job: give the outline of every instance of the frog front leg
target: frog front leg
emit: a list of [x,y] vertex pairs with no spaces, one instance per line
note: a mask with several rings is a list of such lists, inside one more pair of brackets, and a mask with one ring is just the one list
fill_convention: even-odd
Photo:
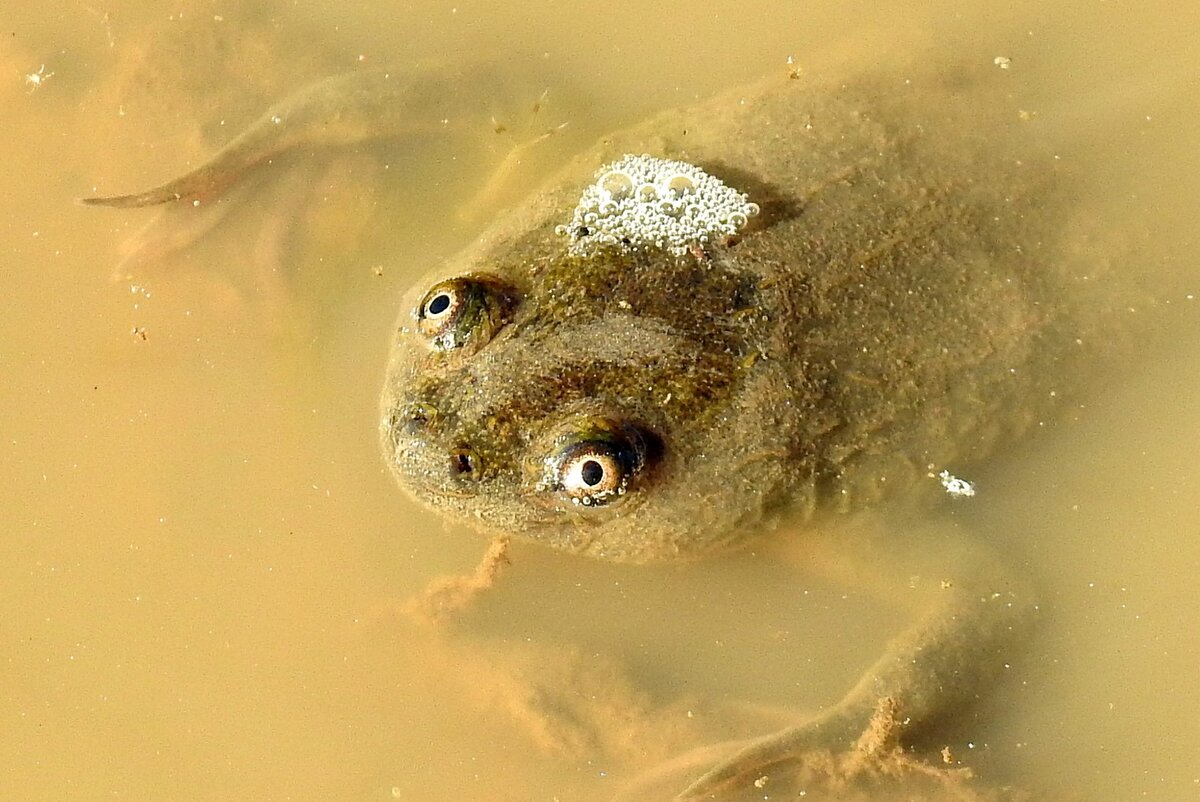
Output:
[[910,735],[974,702],[1011,661],[1013,648],[1026,641],[1036,610],[1031,589],[996,557],[978,546],[970,564],[957,570],[958,579],[940,581],[935,600],[911,627],[890,642],[883,656],[869,668],[842,700],[817,717],[747,742],[692,782],[675,798],[681,802],[717,798],[736,787],[747,787],[788,763],[799,763],[816,754],[839,753],[855,750],[869,758],[882,747],[894,746]]

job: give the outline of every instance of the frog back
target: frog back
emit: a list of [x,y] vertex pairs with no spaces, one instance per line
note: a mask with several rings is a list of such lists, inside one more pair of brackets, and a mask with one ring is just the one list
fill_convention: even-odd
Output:
[[[1055,382],[1062,380],[1082,328],[1101,318],[1093,302],[1075,301],[1073,287],[1096,276],[1095,265],[1071,256],[1073,179],[1020,116],[1007,88],[981,69],[960,67],[909,73],[899,70],[776,77],[611,135],[577,158],[540,192],[502,218],[441,272],[455,274],[486,270],[510,281],[538,312],[538,331],[582,320],[613,320],[609,341],[678,353],[648,394],[644,375],[627,385],[592,382],[653,421],[669,459],[653,499],[600,524],[538,525],[539,538],[561,547],[621,559],[644,560],[704,551],[737,539],[783,510],[802,520],[821,510],[843,510],[907,488],[932,471],[982,457],[1045,414]],[[740,235],[684,257],[618,252],[591,259],[566,258],[562,227],[598,167],[633,152],[692,163],[746,194],[762,211]],[[531,334],[523,347],[516,332],[487,359],[537,367],[536,352],[548,343]],[[398,341],[384,408],[395,408],[404,376],[421,372]],[[528,523],[519,512],[491,516],[496,528],[522,532]],[[542,404],[511,424],[535,429],[550,411]],[[637,293],[617,296],[617,282]]]

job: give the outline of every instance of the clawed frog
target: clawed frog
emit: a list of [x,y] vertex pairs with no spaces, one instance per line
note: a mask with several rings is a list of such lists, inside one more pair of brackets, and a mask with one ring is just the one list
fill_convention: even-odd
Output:
[[[402,487],[422,502],[472,526],[601,559],[637,563],[700,558],[770,537],[798,537],[844,513],[939,494],[938,472],[969,465],[1019,435],[1054,404],[1053,382],[1070,373],[1080,332],[1099,326],[1106,310],[1075,299],[1074,287],[1087,269],[1093,286],[1105,278],[1071,254],[1071,180],[1026,124],[991,65],[894,70],[781,75],[613,134],[571,160],[553,180],[495,223],[404,302],[387,371],[380,428],[385,459]],[[705,798],[751,783],[764,770],[818,749],[843,749],[876,723],[881,704],[894,711],[898,739],[978,696],[1027,627],[1033,596],[997,559],[985,554],[944,586],[936,604],[895,640],[843,699],[817,716],[751,741],[692,779],[680,798]],[[617,237],[591,248],[578,245],[595,233],[572,215],[587,187],[599,186],[610,200],[634,193],[688,193],[688,181],[642,187],[602,166],[642,155],[688,164],[745,197],[753,212],[683,247]],[[278,150],[340,134],[332,119],[357,138],[403,89],[375,86],[367,94],[351,76],[301,94],[198,171],[156,190],[90,203],[136,205],[194,199],[219,190]]]

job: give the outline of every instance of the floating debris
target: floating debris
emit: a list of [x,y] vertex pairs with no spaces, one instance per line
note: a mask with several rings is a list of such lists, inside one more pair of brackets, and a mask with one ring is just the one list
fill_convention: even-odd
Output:
[[969,481],[954,476],[947,470],[943,470],[937,476],[948,494],[955,498],[970,497],[976,496],[976,492],[974,484]]
[[45,85],[47,81],[56,74],[53,72],[46,73],[46,64],[41,64],[38,70],[24,75],[24,80],[27,87],[27,91],[31,93],[39,89]]
[[645,155],[628,155],[603,167],[596,174],[596,181],[585,189],[569,224],[557,226],[556,233],[571,238],[570,251],[575,255],[588,256],[604,248],[635,250],[655,248],[680,256],[704,246],[713,239],[734,236],[759,212],[759,207],[742,194],[694,165]]
[[1008,70],[1011,66],[1011,59],[1005,56],[996,56],[993,60],[994,65],[1003,70]]

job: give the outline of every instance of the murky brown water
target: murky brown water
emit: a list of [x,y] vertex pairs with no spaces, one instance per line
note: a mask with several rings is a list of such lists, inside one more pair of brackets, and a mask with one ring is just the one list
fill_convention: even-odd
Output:
[[[1197,11],[1174,3],[1034,2],[1002,12],[992,4],[810,3],[574,4],[535,0],[516,10],[502,3],[325,4],[311,0],[248,12],[195,0],[160,8],[130,0],[103,6],[57,0],[0,11],[0,137],[6,157],[0,193],[0,415],[0,797],[15,799],[605,799],[623,778],[618,763],[546,752],[481,687],[479,665],[458,650],[473,642],[485,662],[525,644],[626,663],[636,683],[667,703],[678,691],[811,707],[833,702],[905,619],[866,590],[793,574],[754,554],[685,569],[605,566],[518,546],[506,578],[444,641],[396,617],[394,607],[440,574],[470,569],[484,549],[483,538],[433,520],[395,490],[376,451],[377,395],[396,304],[406,286],[477,233],[487,214],[589,137],[649,109],[685,101],[772,71],[829,43],[860,49],[940,38],[959,53],[1038,74],[1036,115],[1093,163],[1111,218],[1153,236],[1143,266],[1177,282],[1167,336],[1088,403],[976,476],[981,495],[953,508],[955,524],[996,542],[1043,587],[1045,620],[1029,653],[974,717],[947,732],[944,741],[991,785],[1016,785],[1046,799],[1200,799],[1200,589],[1200,416],[1200,270],[1192,251],[1200,188]],[[203,157],[285,90],[360,60],[404,66],[436,60],[542,63],[550,92],[540,117],[503,119],[509,133],[467,131],[429,157],[388,167],[351,156],[284,188],[304,200],[300,220],[248,212],[178,259],[110,283],[120,245],[153,215],[78,208],[74,196],[144,187]],[[474,197],[509,146],[565,118],[571,125],[530,155],[507,189]],[[282,225],[294,225],[287,276],[257,272]],[[586,87],[589,113],[570,103],[571,87]]]

